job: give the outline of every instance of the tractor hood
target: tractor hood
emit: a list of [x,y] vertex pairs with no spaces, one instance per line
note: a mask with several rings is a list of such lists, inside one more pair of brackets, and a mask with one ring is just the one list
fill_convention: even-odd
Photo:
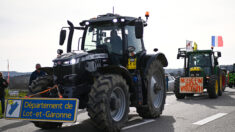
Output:
[[72,52],[64,54],[59,56],[55,59],[53,60],[54,64],[54,66],[61,65],[71,65],[76,64],[83,61],[87,61],[97,59],[101,59],[108,58],[108,54],[104,53],[90,53],[83,51],[80,51],[76,52]]
[[73,58],[79,58],[88,54],[87,52],[80,51],[78,52],[72,52],[64,54],[59,56],[55,59],[54,58],[53,63],[54,61],[65,60],[69,60]]

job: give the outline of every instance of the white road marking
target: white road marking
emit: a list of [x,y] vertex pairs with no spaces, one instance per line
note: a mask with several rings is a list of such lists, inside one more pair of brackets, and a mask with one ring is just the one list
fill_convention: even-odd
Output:
[[213,115],[202,120],[198,121],[192,124],[199,125],[203,125],[207,123],[222,117],[228,114],[226,113],[220,113]]
[[122,130],[130,129],[131,128],[145,124],[156,121],[152,119],[153,120],[147,120],[143,122],[136,124],[128,126],[122,128]]

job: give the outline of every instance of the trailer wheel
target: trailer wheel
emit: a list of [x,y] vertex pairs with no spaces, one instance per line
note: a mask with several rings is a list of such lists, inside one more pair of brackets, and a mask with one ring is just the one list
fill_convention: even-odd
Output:
[[219,83],[216,75],[212,75],[210,78],[209,83],[209,87],[207,89],[208,94],[210,98],[217,98],[218,97],[219,89]]
[[180,77],[179,77],[177,78],[176,78],[174,86],[174,92],[177,99],[184,99],[186,95],[185,94],[181,94],[180,92],[180,88],[179,84],[180,82],[179,81]]
[[156,60],[157,61],[153,61],[149,68],[147,72],[146,78],[147,86],[147,105],[143,106],[137,107],[137,111],[139,115],[140,116],[144,118],[156,118],[160,116],[161,115],[164,108],[166,95],[165,76],[163,67],[160,61]]
[[108,75],[103,75],[98,78],[94,83],[89,94],[88,109],[88,114],[90,117],[95,123],[98,128],[105,131],[114,132],[118,132],[124,125],[127,121],[128,120],[129,106],[129,88],[126,82],[122,76],[118,75],[110,74],[106,74]]

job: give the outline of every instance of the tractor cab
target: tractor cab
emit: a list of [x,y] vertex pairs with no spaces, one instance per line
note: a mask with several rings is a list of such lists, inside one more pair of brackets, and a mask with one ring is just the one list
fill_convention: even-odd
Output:
[[[108,14],[104,15],[100,15],[96,18],[91,19],[82,21],[80,24],[81,27],[75,27],[72,23],[68,21],[69,27],[64,27],[62,28],[60,36],[60,45],[63,45],[66,37],[66,28],[70,30],[69,31],[67,46],[67,53],[71,52],[72,43],[72,39],[74,34],[74,31],[79,30],[83,30],[83,34],[81,38],[79,38],[77,45],[79,45],[79,50],[83,51],[87,53],[107,53],[110,59],[110,63],[115,64],[127,65],[127,59],[128,53],[139,54],[145,51],[142,38],[143,34],[143,30],[144,26],[147,26],[146,22],[140,18],[128,17],[118,15],[114,14]],[[61,50],[57,53],[61,54],[63,53]]]
[[214,55],[211,50],[207,50],[209,51],[200,51],[188,52],[187,54],[187,58],[186,58],[188,61],[186,74],[189,74],[189,76],[194,77],[204,76],[204,73],[206,76],[210,76],[211,75],[215,60]]

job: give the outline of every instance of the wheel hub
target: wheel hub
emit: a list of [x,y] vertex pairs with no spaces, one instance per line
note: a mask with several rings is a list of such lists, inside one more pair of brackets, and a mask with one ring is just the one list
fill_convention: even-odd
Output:
[[162,77],[157,74],[155,74],[151,77],[150,88],[150,93],[151,91],[150,95],[153,105],[155,108],[159,108],[161,105],[161,103],[163,99],[163,93],[164,91],[162,87],[160,86],[164,85],[161,83],[163,83],[161,78]]
[[110,105],[111,110],[113,111],[119,108],[120,106],[120,100],[116,98],[111,98]]
[[154,93],[157,94],[161,89],[161,88],[156,82],[154,85]]
[[126,108],[126,99],[123,89],[119,87],[115,87],[117,88],[114,88],[111,94],[110,101],[110,111],[111,117],[112,117],[114,121],[119,121],[123,118]]

